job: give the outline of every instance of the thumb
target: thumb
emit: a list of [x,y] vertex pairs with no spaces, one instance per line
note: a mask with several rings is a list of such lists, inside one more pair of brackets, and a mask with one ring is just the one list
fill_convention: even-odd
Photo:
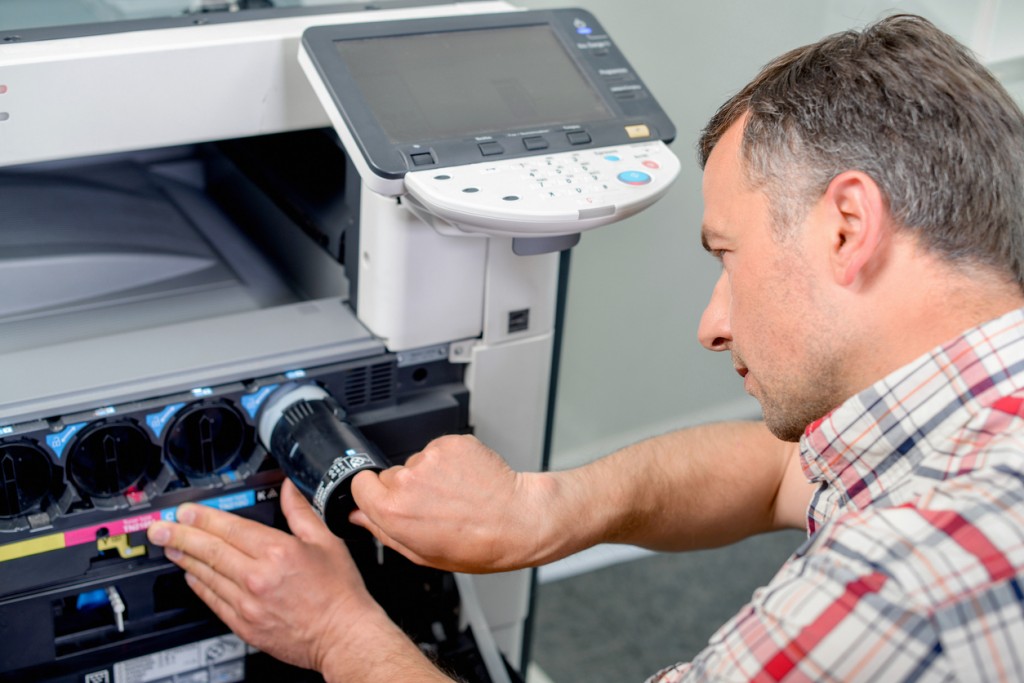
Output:
[[291,532],[297,537],[306,542],[315,542],[327,535],[334,538],[327,527],[291,480],[287,478],[283,483],[281,489],[281,509],[287,521]]
[[388,495],[388,491],[379,478],[377,473],[369,470],[365,470],[356,474],[352,479],[350,491],[357,508],[348,516],[351,522],[367,529],[380,538],[379,527],[375,520],[378,516],[377,511],[380,501]]
[[[352,479],[351,492],[358,507],[348,516],[350,522],[367,530],[384,545],[397,551],[417,564],[428,564],[424,558],[390,534],[382,525],[385,520],[385,500],[391,493],[375,472],[364,471],[359,473]],[[388,519],[387,527],[393,527]]]
[[351,487],[351,492],[358,507],[362,508],[377,501],[387,493],[386,487],[380,480],[378,473],[371,470],[363,470],[355,475],[352,480]]

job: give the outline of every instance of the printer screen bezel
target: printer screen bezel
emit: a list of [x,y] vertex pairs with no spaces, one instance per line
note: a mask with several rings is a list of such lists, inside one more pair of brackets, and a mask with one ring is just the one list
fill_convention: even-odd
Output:
[[[622,144],[636,141],[627,134],[628,127],[640,124],[652,130],[649,139],[673,140],[676,131],[668,118],[593,16],[582,9],[546,11],[531,11],[314,27],[306,30],[302,39],[303,47],[327,89],[343,121],[372,172],[385,179],[403,178],[406,172],[423,168],[414,162],[413,156],[429,153],[434,162],[425,167],[443,168],[491,160]],[[607,118],[568,120],[537,127],[528,125],[496,130],[481,126],[462,135],[394,142],[384,129],[338,48],[338,42],[384,38],[395,39],[462,32],[534,27],[548,27],[589,88],[601,101],[609,113]],[[624,70],[629,72],[645,96],[633,101],[620,101],[600,75],[601,70]],[[494,157],[482,155],[480,144],[494,140],[503,146],[503,153]],[[541,150],[525,148],[523,137],[537,137],[538,131],[548,144]],[[583,22],[592,32],[588,37],[577,34],[578,22]],[[602,45],[602,54],[581,47],[592,43]],[[586,133],[570,139],[567,133]]]

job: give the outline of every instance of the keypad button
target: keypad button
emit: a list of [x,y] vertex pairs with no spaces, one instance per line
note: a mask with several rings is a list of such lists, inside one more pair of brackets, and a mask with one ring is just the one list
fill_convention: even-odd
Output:
[[618,180],[626,184],[636,186],[645,185],[651,182],[652,178],[650,175],[641,171],[631,170],[619,173],[617,177]]

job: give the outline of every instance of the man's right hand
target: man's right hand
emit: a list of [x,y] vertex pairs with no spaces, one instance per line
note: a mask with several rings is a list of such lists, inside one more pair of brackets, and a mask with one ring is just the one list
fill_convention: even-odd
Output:
[[572,470],[536,473],[515,473],[500,456],[472,436],[448,436],[437,439],[402,465],[379,473],[361,472],[353,479],[352,492],[358,507],[350,520],[370,530],[381,542],[418,563],[452,571],[483,573],[516,569],[548,563],[601,542],[627,543],[665,552],[714,547],[731,543],[751,535],[782,528],[805,528],[807,507],[816,485],[807,481],[801,467],[798,444],[778,440],[760,422],[733,422],[699,426],[654,437]]
[[543,474],[514,472],[501,457],[472,436],[445,436],[432,441],[420,452],[410,457],[404,465],[392,467],[377,474],[363,471],[353,479],[352,494],[359,508],[351,516],[351,521],[368,529],[385,545],[396,550],[415,562],[451,571],[482,573],[510,570],[540,564],[549,558],[538,556],[546,550],[545,535],[553,526],[543,517],[551,498],[551,484]]

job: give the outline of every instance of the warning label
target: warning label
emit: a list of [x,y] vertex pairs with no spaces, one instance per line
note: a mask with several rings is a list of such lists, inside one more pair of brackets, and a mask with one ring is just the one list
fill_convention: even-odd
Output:
[[360,470],[369,468],[380,469],[372,458],[365,453],[360,453],[352,449],[348,449],[343,456],[337,457],[322,478],[313,496],[313,505],[322,517],[326,506],[338,483]]
[[217,683],[238,683],[245,679],[244,657],[247,653],[247,646],[239,637],[229,634],[116,663],[113,668],[113,683]]

